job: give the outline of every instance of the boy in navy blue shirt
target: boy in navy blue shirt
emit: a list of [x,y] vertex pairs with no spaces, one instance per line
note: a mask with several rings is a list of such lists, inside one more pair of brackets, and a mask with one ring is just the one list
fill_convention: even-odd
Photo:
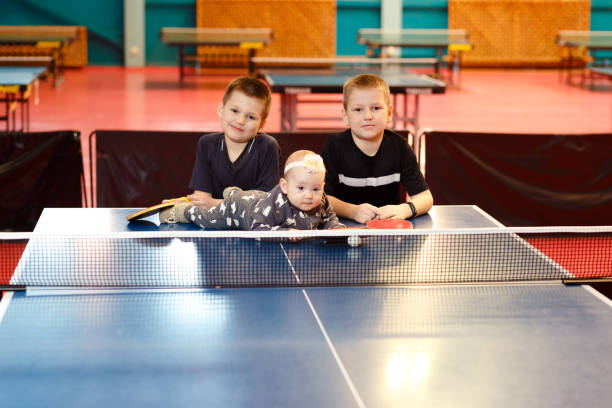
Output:
[[223,132],[203,135],[198,142],[196,158],[189,187],[195,191],[188,196],[192,204],[209,208],[219,203],[222,199],[224,189],[229,186],[236,186],[244,190],[254,189],[268,191],[277,184],[279,177],[278,173],[280,150],[278,143],[274,138],[264,133],[259,133],[264,125],[270,109],[271,95],[268,87],[259,80],[249,77],[239,77],[229,84],[217,111],[220,118]]

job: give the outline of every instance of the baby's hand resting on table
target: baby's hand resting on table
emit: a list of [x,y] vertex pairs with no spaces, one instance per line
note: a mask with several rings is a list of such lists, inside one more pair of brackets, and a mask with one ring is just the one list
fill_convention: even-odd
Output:
[[[303,238],[301,237],[291,237],[288,239],[292,242],[298,242]],[[298,229],[292,228],[288,229],[291,231],[298,231]]]

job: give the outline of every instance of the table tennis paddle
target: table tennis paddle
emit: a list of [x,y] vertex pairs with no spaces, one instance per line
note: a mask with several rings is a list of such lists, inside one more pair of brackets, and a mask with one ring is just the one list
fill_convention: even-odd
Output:
[[181,197],[175,199],[169,200],[165,202],[151,206],[141,210],[137,211],[126,216],[127,221],[134,221],[142,219],[155,214],[161,211],[166,208],[174,206],[176,201],[184,201],[188,202],[190,200],[186,197]]
[[413,229],[413,224],[409,220],[403,219],[374,219],[367,221],[366,228],[377,229]]
[[[344,229],[412,229],[413,225],[410,221],[403,219],[374,219],[366,222],[365,227],[347,227]],[[360,246],[361,244],[362,237],[353,235],[348,237],[327,237],[324,241],[327,243],[348,243],[349,246],[354,247]]]

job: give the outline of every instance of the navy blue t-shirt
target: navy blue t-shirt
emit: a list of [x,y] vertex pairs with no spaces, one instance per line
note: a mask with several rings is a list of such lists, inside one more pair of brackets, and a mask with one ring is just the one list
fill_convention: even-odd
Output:
[[198,140],[196,158],[189,187],[192,189],[210,193],[213,198],[222,198],[223,189],[230,186],[237,186],[244,190],[256,190],[269,191],[279,183],[279,165],[280,149],[277,141],[271,136],[264,133],[260,133],[248,143],[238,158],[232,163],[229,159],[223,133],[213,133],[204,135]]
[[354,204],[369,203],[378,207],[385,205],[404,203],[406,199],[400,195],[402,185],[408,194],[412,196],[427,190],[428,186],[419,168],[416,157],[405,139],[389,130],[385,130],[381,144],[375,156],[369,156],[362,152],[353,141],[350,129],[341,133],[330,136],[325,142],[321,153],[326,169],[325,192],[343,201]]

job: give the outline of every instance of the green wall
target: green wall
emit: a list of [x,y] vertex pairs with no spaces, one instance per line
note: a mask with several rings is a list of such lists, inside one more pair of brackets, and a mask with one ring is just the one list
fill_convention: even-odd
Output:
[[147,65],[176,65],[178,60],[178,52],[177,47],[170,47],[159,41],[159,30],[163,27],[194,27],[196,24],[196,13],[195,0],[158,0],[154,1],[148,0],[145,4],[145,16],[146,26],[145,30],[146,52]]
[[[380,28],[381,0],[375,1],[364,0],[351,1],[337,0],[337,55],[365,55],[365,46],[356,43],[357,32],[359,28]],[[446,28],[448,24],[447,19],[447,0],[403,0],[402,26],[413,28]],[[433,56],[433,51],[419,50],[403,50],[405,56]]]
[[608,31],[612,31],[612,0],[591,0],[591,29],[594,30]]
[[88,63],[94,65],[101,64],[122,64],[123,60],[123,0],[93,0],[89,1],[67,0],[3,0],[0,15],[0,25],[77,25],[86,26],[88,30]]
[[[123,61],[123,0],[1,0],[0,25],[85,25],[88,30],[88,56],[90,65],[121,65]],[[158,34],[160,28],[166,26],[195,26],[195,0],[147,0],[145,4],[145,15],[146,59],[148,65],[176,65],[177,51],[175,47],[168,47],[159,41]],[[356,34],[358,29],[364,27],[375,28],[380,27],[380,0],[337,0],[337,54],[342,55],[363,55],[366,47],[356,44]],[[403,0],[403,27],[420,28],[447,28],[447,0]],[[591,22],[591,30],[612,30],[612,0],[591,0],[592,9]],[[429,52],[421,50],[404,51],[404,55],[417,56],[427,56]]]

